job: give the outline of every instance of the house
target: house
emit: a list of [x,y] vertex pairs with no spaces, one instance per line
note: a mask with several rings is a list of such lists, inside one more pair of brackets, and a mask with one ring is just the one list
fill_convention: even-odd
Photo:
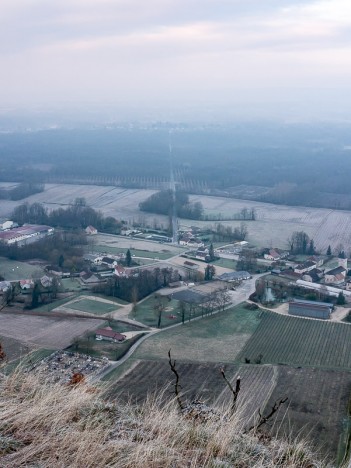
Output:
[[24,280],[20,280],[20,282],[19,282],[21,290],[27,290],[31,289],[34,285],[34,281],[30,279],[26,279]]
[[322,270],[315,268],[305,273],[302,277],[303,280],[305,281],[314,282],[318,283],[323,277],[324,273]]
[[208,253],[204,252],[198,250],[195,255],[195,258],[199,259],[203,261],[209,262],[211,259],[210,255]]
[[233,282],[238,281],[247,280],[251,278],[251,274],[249,272],[245,271],[234,271],[232,272],[224,273],[216,278],[222,281]]
[[111,268],[115,268],[118,264],[117,260],[113,258],[105,256],[101,258],[101,264],[104,264]]
[[313,318],[322,319],[329,319],[333,309],[333,304],[324,302],[320,302],[295,299],[289,303],[289,309],[288,313],[291,315],[298,316]]
[[337,284],[339,285],[344,283],[345,281],[347,271],[344,267],[340,266],[326,272],[325,275],[325,283],[328,284]]
[[277,261],[287,257],[289,254],[289,252],[276,248],[272,249],[270,249],[264,253],[264,258],[268,260]]
[[89,235],[96,235],[98,232],[96,228],[90,225],[85,228],[85,231],[88,236]]
[[128,277],[128,275],[126,269],[122,266],[117,264],[114,269],[114,274],[118,277]]
[[79,276],[81,281],[85,284],[93,284],[101,282],[101,280],[94,274],[90,272],[88,272],[82,271]]
[[299,274],[303,274],[315,268],[316,268],[316,262],[309,260],[307,260],[307,261],[301,264],[296,265],[294,269],[294,272]]
[[264,253],[264,259],[269,260],[275,261],[280,260],[281,257],[280,256],[278,252],[274,249],[270,249],[267,253]]
[[41,285],[46,288],[51,286],[53,281],[53,278],[48,276],[44,275],[40,280]]
[[115,342],[115,343],[122,342],[126,339],[126,336],[120,333],[116,332],[109,327],[104,328],[96,330],[95,335],[95,339],[99,341],[103,340]]

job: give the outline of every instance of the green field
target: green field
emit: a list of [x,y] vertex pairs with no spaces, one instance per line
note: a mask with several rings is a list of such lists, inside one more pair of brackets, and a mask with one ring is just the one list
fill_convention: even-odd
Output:
[[221,267],[235,270],[237,262],[233,260],[229,259],[220,258],[220,259],[210,263],[212,264],[212,265]]
[[83,298],[75,302],[66,305],[68,308],[84,312],[88,312],[97,315],[104,315],[111,312],[119,309],[121,307],[116,304],[112,304],[103,302],[97,299],[98,300],[87,299]]
[[[78,340],[68,348],[69,351],[81,353],[89,355],[95,357],[105,357],[111,360],[117,360],[121,358],[130,348],[130,347],[144,335],[144,333],[139,334],[120,343],[116,343],[102,340],[103,341],[99,341],[95,340],[95,333],[91,333],[85,337]],[[123,331],[128,331],[126,330],[120,330]]]
[[60,281],[61,287],[64,292],[70,291],[74,292],[75,291],[80,291],[80,290],[85,288],[85,287],[81,285],[77,278],[62,278],[64,279],[60,279]]
[[[129,317],[134,319],[150,327],[157,327],[158,323],[158,312],[154,309],[158,302],[153,295],[137,305],[137,309],[130,313]],[[162,314],[161,323],[161,329],[181,322],[182,320],[182,316],[179,307],[179,301],[175,300],[168,301],[165,297],[164,301],[166,309]],[[191,318],[197,317],[201,315],[201,310],[199,306],[191,311]],[[189,310],[187,307],[185,314],[185,321],[189,321]]]
[[340,369],[351,369],[351,326],[346,324],[299,318],[290,316],[283,316],[268,311],[263,313],[261,322],[238,356],[238,360],[243,361],[247,358],[252,359],[261,354],[263,363],[278,363],[303,366],[311,366]]
[[197,321],[192,321],[155,335],[146,340],[140,347],[132,357],[136,359],[150,359],[155,360],[162,359],[166,359],[168,351],[170,347],[175,358],[185,361],[204,362],[233,362],[242,348],[260,323],[260,310],[252,311],[245,309],[242,304],[235,307]]
[[[153,259],[158,259],[162,260],[169,259],[177,254],[173,252],[156,252],[138,249],[129,248],[131,255],[137,257],[143,257]],[[128,249],[126,248],[113,247],[104,245],[96,245],[93,249],[97,252],[104,252],[115,255],[121,253],[126,253]]]
[[4,280],[12,281],[24,279],[29,279],[33,277],[39,278],[45,274],[42,267],[12,260],[2,257],[0,257],[0,274],[6,279]]

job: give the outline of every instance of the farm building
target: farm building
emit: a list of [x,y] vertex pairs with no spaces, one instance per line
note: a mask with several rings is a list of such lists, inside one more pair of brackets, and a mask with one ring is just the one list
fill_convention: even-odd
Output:
[[347,271],[344,267],[340,266],[326,272],[325,275],[325,283],[334,284],[338,285],[344,283]]
[[96,330],[95,335],[96,333],[95,339],[99,341],[103,340],[115,342],[121,342],[125,340],[126,336],[120,333],[113,331],[111,327],[107,327],[105,328]]
[[271,249],[267,250],[264,254],[264,258],[268,260],[276,261],[287,257],[289,254],[289,252],[276,248],[275,249]]
[[54,230],[52,227],[43,225],[24,225],[21,227],[15,228],[8,231],[0,232],[0,242],[10,245],[17,243],[23,243],[35,241],[47,236],[53,234]]
[[199,269],[199,265],[195,263],[188,261],[184,261],[184,267],[185,267],[192,270],[197,270]]
[[293,315],[297,316],[314,318],[319,319],[329,319],[333,309],[333,304],[328,303],[294,299],[293,301],[289,302],[289,315]]
[[294,272],[300,274],[302,274],[312,270],[312,269],[316,268],[316,262],[309,260],[301,264],[296,265],[295,269],[294,267]]
[[246,280],[251,278],[251,274],[249,272],[245,271],[234,271],[232,272],[224,273],[218,277],[219,280],[224,281],[230,282]]

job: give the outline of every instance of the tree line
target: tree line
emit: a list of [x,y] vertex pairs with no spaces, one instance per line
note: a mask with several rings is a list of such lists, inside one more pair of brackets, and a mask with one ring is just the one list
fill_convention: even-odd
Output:
[[212,238],[214,242],[225,242],[240,241],[244,241],[248,235],[248,231],[247,227],[245,223],[241,223],[239,227],[226,226],[218,222],[215,227],[212,231]]
[[[140,211],[143,211],[166,215],[172,215],[174,206],[173,194],[172,190],[162,190],[162,191],[155,193],[139,204]],[[175,205],[177,216],[188,219],[196,219],[194,220],[202,219],[203,213],[203,207],[201,202],[190,203],[189,196],[185,193],[180,191],[176,191],[175,198]]]
[[177,269],[169,268],[156,268],[152,270],[138,270],[134,275],[127,277],[119,277],[115,276],[107,279],[106,283],[102,283],[95,286],[92,291],[109,296],[116,297],[129,302],[136,303],[148,295],[156,291],[162,287],[166,287],[170,283],[175,282],[180,280],[180,276]]
[[44,260],[53,265],[57,265],[71,271],[79,271],[83,266],[83,245],[87,243],[86,234],[80,230],[74,230],[69,232],[56,232],[52,235],[44,238],[39,241],[19,246],[17,244],[7,245],[0,242],[0,256],[19,261],[25,261],[39,258]]
[[72,205],[66,208],[58,208],[50,211],[41,204],[37,203],[30,204],[24,203],[16,207],[12,214],[12,220],[21,225],[26,223],[41,224],[70,229],[83,229],[90,225],[101,231],[113,233],[119,233],[122,225],[122,223],[113,217],[104,217],[102,213],[88,206],[84,198],[76,198]]
[[0,199],[12,200],[15,201],[23,199],[31,195],[42,192],[44,191],[45,185],[41,183],[23,182],[15,187],[10,189],[2,188],[0,190]]

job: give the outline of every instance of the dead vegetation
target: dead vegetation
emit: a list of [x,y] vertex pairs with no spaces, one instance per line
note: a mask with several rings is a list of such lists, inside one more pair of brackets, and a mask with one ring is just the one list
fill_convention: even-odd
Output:
[[160,405],[161,397],[148,399],[143,405],[139,406],[104,401],[95,389],[83,382],[78,385],[70,386],[45,382],[42,374],[25,374],[19,370],[10,376],[0,378],[0,465],[5,468],[24,466],[57,467],[69,466],[73,468],[110,466],[131,468],[148,467],[152,468],[183,467],[302,467],[327,467],[326,462],[318,462],[303,441],[290,441],[274,439],[262,440],[254,434],[244,434],[240,429],[242,423],[238,415],[225,414],[218,418],[210,418],[200,423],[179,414],[178,405],[173,401],[164,406]]

